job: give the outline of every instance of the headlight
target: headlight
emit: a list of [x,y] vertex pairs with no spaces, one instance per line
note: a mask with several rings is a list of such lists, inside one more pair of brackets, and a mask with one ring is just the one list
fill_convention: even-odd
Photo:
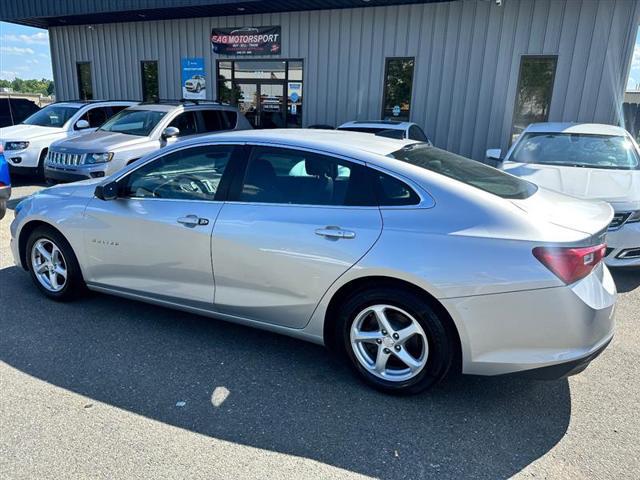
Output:
[[631,213],[631,214],[628,218],[626,223],[640,222],[640,210],[638,210]]
[[111,161],[113,155],[112,151],[107,153],[97,153],[87,154],[85,160],[85,164],[90,164],[105,163]]
[[6,142],[5,145],[5,149],[6,151],[13,150],[23,150],[29,147],[29,141],[24,141],[22,142]]

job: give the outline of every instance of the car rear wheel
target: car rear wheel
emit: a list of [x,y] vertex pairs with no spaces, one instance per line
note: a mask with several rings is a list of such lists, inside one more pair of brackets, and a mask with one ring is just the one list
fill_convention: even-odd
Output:
[[72,300],[85,293],[86,288],[77,259],[70,245],[62,235],[51,227],[38,227],[31,234],[27,242],[27,257],[30,274],[35,285],[49,298],[60,301]]
[[343,343],[343,350],[351,365],[360,378],[374,388],[390,393],[405,394],[415,394],[430,388],[442,379],[451,367],[455,351],[445,325],[428,303],[412,292],[394,288],[379,288],[360,292],[347,301],[340,310],[338,325]]

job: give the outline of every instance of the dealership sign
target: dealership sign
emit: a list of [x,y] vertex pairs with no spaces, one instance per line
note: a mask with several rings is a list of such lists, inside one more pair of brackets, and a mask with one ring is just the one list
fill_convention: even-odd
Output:
[[281,48],[281,26],[268,26],[266,27],[217,28],[212,29],[211,40],[213,53],[231,55],[271,55],[280,54]]

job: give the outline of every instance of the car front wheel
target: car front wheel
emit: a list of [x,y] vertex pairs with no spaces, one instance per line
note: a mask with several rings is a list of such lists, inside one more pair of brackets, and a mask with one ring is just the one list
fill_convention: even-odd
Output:
[[420,297],[412,292],[394,288],[380,288],[359,292],[341,307],[338,324],[343,342],[343,350],[351,365],[360,378],[374,388],[390,393],[405,394],[415,394],[430,388],[443,378],[451,367],[454,355],[453,343],[442,321],[431,306]]
[[46,227],[38,227],[31,234],[27,242],[27,257],[30,275],[35,285],[49,298],[60,301],[72,300],[85,292],[86,288],[77,259],[70,245],[60,233],[52,228]]

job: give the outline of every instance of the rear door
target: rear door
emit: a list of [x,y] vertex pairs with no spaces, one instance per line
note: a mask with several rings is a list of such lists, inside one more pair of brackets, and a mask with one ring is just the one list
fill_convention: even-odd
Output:
[[213,231],[212,250],[216,286],[215,307],[219,312],[257,321],[301,329],[309,320],[320,299],[334,281],[361,259],[375,243],[381,233],[382,221],[366,167],[355,162],[303,150],[258,145],[248,148],[245,173],[234,177],[229,199],[221,209]]

